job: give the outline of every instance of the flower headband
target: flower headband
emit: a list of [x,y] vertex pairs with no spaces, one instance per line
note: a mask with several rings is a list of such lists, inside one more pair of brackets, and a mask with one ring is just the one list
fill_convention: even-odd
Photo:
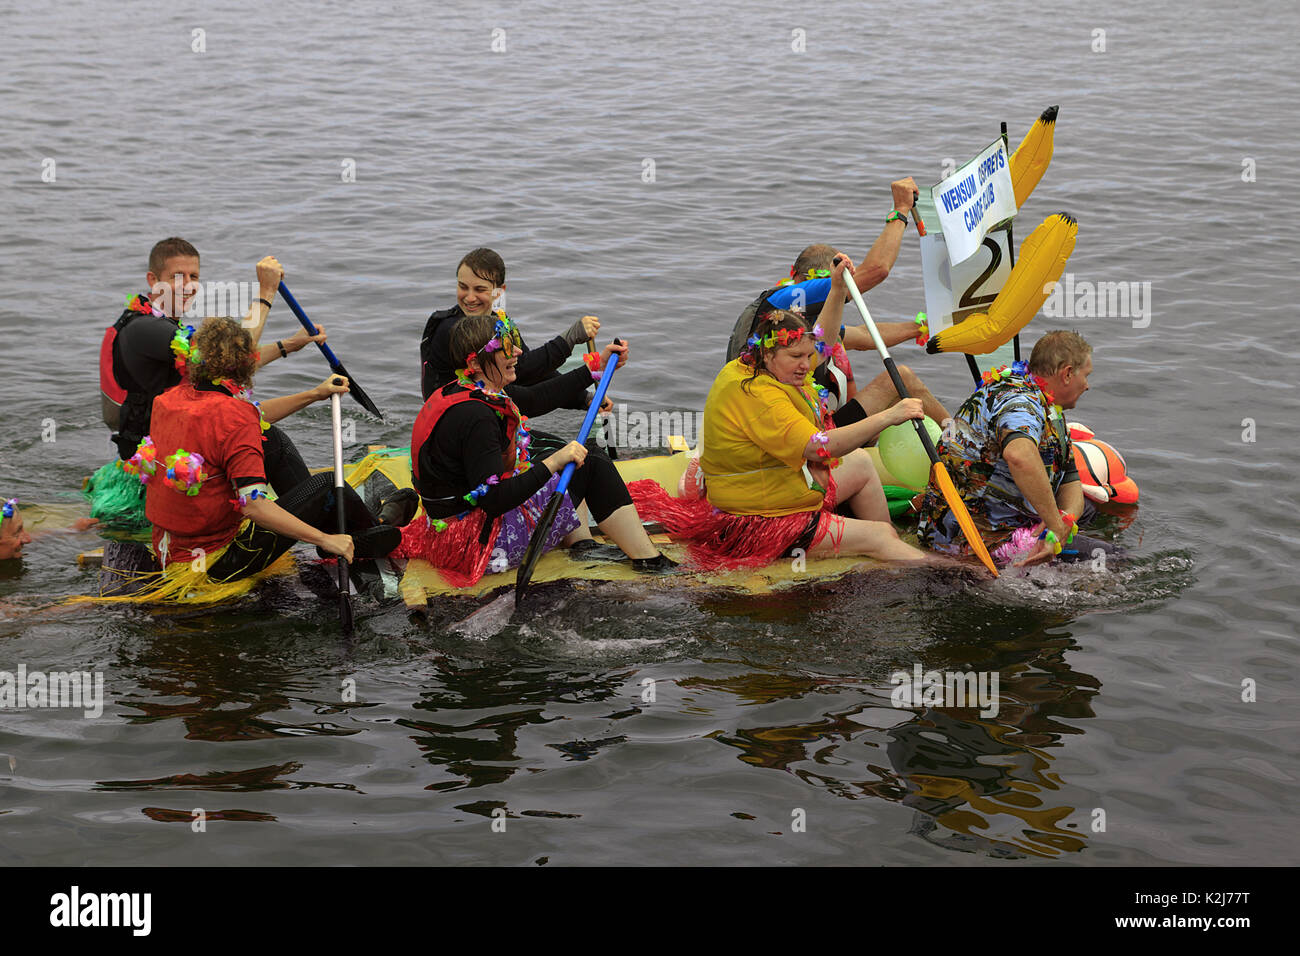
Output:
[[831,277],[832,273],[829,269],[808,269],[804,276],[798,276],[794,267],[792,265],[789,278],[781,280],[776,286],[780,288],[819,278],[827,278]]
[[14,514],[15,508],[18,503],[17,498],[11,498],[4,502],[2,510],[0,510],[4,518],[12,518]]
[[770,331],[766,336],[760,338],[757,333],[751,334],[746,344],[751,349],[761,347],[770,349],[778,345],[784,347],[799,341],[805,333],[805,329],[793,329],[781,328]]
[[[756,333],[751,334],[746,343],[746,349],[752,352],[760,347],[770,349],[778,346],[785,347],[800,341],[808,330],[802,328],[796,329],[781,328],[772,330],[765,336],[761,337]],[[824,331],[818,322],[811,330],[811,335],[817,339],[816,347],[818,354],[825,354],[826,344],[820,340],[824,335]]]
[[[493,337],[479,350],[488,354],[492,352],[504,349],[507,338],[511,344],[512,349],[520,344],[520,334],[515,323],[503,312],[497,311],[498,318],[495,324]],[[478,351],[469,353],[466,359],[466,365],[470,360],[478,357]]]

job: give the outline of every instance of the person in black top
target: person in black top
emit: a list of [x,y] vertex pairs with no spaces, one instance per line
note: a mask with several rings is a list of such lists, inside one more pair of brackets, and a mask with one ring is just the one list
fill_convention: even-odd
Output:
[[[429,522],[412,524],[404,533],[403,555],[427,558],[459,586],[475,582],[487,570],[499,571],[519,565],[537,519],[566,463],[575,462],[576,468],[550,546],[571,541],[582,530],[574,506],[586,502],[599,527],[631,558],[637,570],[662,571],[675,566],[649,541],[620,475],[607,458],[589,454],[585,446],[573,441],[554,451],[532,448],[526,417],[546,413],[564,402],[579,403],[596,373],[587,365],[528,387],[515,383],[521,354],[511,321],[488,314],[462,317],[451,330],[448,352],[459,369],[453,380],[434,390],[417,417],[412,436],[412,474]],[[611,344],[601,353],[601,367],[615,351],[626,360],[627,345]]]
[[[106,332],[100,358],[102,405],[105,423],[117,433],[111,437],[123,462],[134,454],[140,441],[149,433],[153,399],[181,381],[189,332],[183,318],[199,288],[199,253],[189,242],[174,236],[157,243],[150,252],[148,273],[149,293],[132,297],[118,322]],[[243,322],[256,348],[284,270],[274,257],[267,256],[257,263],[259,295]],[[284,462],[284,473],[272,476],[272,486],[290,488],[307,478],[307,470],[290,439],[276,426],[265,434],[269,459]],[[314,337],[302,330],[260,351],[259,367],[326,338],[322,327]]]
[[[499,297],[505,290],[505,264],[499,254],[488,248],[477,248],[463,257],[457,267],[457,304],[451,308],[433,312],[426,323],[420,346],[422,398],[426,401],[435,389],[454,379],[456,370],[449,347],[451,329],[459,319],[467,315],[486,315],[494,311]],[[555,370],[570,356],[574,347],[594,338],[601,324],[596,316],[582,316],[562,335],[557,336],[538,348],[530,350],[520,337],[522,352],[517,365],[516,385],[530,386],[555,374]],[[560,405],[564,407],[586,408],[585,405]]]

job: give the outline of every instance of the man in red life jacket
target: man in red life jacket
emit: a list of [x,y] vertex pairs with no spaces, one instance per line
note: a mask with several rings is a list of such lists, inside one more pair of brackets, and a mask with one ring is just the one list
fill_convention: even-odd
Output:
[[[120,317],[105,333],[100,350],[101,405],[105,424],[116,433],[111,437],[122,460],[130,459],[143,436],[147,435],[153,399],[181,381],[188,338],[184,316],[199,289],[199,255],[195,247],[183,239],[174,237],[159,241],[151,250],[146,278],[150,292],[133,296]],[[256,265],[260,293],[244,320],[256,347],[284,271],[273,257],[267,256]],[[314,342],[325,340],[323,328],[313,338],[300,328],[294,335],[276,342],[274,348],[262,349],[261,366]],[[268,441],[283,440],[283,436],[268,436]],[[295,476],[294,485],[306,474]]]

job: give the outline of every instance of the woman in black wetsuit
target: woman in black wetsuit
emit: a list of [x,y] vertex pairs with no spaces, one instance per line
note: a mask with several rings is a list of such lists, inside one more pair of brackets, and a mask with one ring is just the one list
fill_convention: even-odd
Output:
[[[585,501],[598,526],[628,555],[637,571],[663,571],[675,566],[650,543],[621,477],[607,457],[588,454],[586,447],[573,441],[555,450],[531,450],[527,419],[579,401],[598,373],[585,366],[528,387],[504,388],[514,382],[519,340],[511,320],[493,315],[461,317],[451,331],[450,354],[458,369],[454,380],[433,391],[416,420],[412,437],[412,473],[427,516],[404,529],[401,556],[426,558],[458,587],[475,583],[485,572],[517,567],[563,467],[571,461],[578,465],[545,547],[568,541],[581,526],[574,506]],[[602,369],[612,351],[626,359],[626,345],[608,345],[600,357]]]

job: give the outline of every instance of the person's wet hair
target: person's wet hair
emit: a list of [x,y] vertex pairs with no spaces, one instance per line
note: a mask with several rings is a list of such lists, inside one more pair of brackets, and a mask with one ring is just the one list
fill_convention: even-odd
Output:
[[492,283],[496,287],[504,286],[506,274],[505,264],[501,256],[490,248],[481,247],[473,250],[465,255],[457,266],[457,273],[461,266],[468,266],[473,273],[480,278]]

